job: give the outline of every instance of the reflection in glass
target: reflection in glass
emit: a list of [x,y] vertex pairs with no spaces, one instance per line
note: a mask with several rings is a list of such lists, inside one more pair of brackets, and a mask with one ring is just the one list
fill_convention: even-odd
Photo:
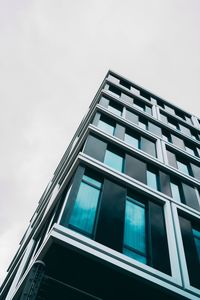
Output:
[[143,263],[147,263],[146,254],[146,238],[145,225],[145,205],[129,197],[128,197],[126,201],[125,215],[124,238],[124,242],[123,253],[128,256],[137,260]]
[[100,191],[101,183],[98,181],[85,175],[83,176],[83,180],[80,185],[80,186],[70,218],[69,223],[69,227],[75,229],[91,236],[93,232],[93,230],[98,202]]
[[196,230],[197,229],[192,229],[193,234],[196,248],[199,260],[199,264],[200,262],[200,231]]

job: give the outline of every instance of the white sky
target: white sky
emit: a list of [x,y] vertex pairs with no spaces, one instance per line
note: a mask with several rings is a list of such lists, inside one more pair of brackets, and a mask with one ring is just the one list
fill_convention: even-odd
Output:
[[199,92],[200,64],[200,0],[67,0],[54,1],[50,0],[0,0],[0,98],[1,104],[0,131],[1,135],[0,160],[1,169],[0,174],[0,283],[5,276],[6,269],[15,253],[21,238],[35,209],[41,195],[76,129],[94,96],[108,69],[112,69],[166,99],[196,115],[200,115]]

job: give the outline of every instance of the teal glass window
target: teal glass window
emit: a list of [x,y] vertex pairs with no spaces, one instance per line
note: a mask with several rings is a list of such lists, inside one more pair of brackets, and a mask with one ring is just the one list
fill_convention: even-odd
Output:
[[170,182],[171,191],[172,193],[172,197],[175,201],[180,202],[181,202],[180,191],[179,185],[174,182]]
[[188,166],[182,162],[178,160],[177,161],[178,170],[188,175],[189,175],[189,173]]
[[92,235],[95,221],[96,213],[97,208],[100,194],[101,186],[102,185],[100,181],[89,176],[85,175],[84,175],[80,185],[76,199],[74,205],[69,221],[69,227],[82,233],[90,236]]
[[122,155],[115,150],[111,149],[108,148],[106,151],[104,161],[105,164],[112,168],[117,170],[118,171],[123,172],[123,167],[124,159]]
[[127,133],[125,133],[125,139],[124,137],[125,142],[131,146],[133,146],[133,147],[138,149],[139,147],[139,137],[135,135],[136,136],[132,135],[131,135]]
[[146,228],[145,213],[145,205],[132,198],[128,197],[127,196],[125,211],[124,237],[123,253],[128,256],[141,262],[145,264],[147,263],[146,252],[146,233],[145,226]]
[[109,123],[104,120],[100,119],[98,123],[98,128],[107,133],[113,135],[114,133],[114,127],[113,125]]
[[196,249],[199,260],[199,264],[200,262],[200,231],[195,229],[192,229],[192,231],[194,239]]
[[152,188],[158,190],[158,187],[157,174],[154,170],[147,170],[147,185]]

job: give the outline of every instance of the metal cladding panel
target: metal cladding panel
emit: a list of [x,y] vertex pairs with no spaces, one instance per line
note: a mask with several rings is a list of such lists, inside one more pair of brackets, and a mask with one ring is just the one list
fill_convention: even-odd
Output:
[[182,133],[190,136],[191,134],[190,129],[186,127],[181,124],[179,124],[180,129]]
[[182,187],[184,196],[185,203],[189,206],[199,211],[200,209],[196,193],[194,188],[184,183],[182,183]]
[[134,114],[135,113],[128,111],[130,110],[126,110],[126,119],[136,124],[138,124],[138,115]]
[[165,194],[171,197],[172,196],[171,192],[170,183],[170,176],[167,174],[161,171],[159,171],[159,179],[160,191]]
[[155,123],[148,122],[148,129],[151,133],[155,134],[160,137],[162,136],[161,128],[154,124]]
[[147,168],[146,163],[138,159],[127,154],[126,153],[125,162],[125,174],[126,174],[131,177],[142,182],[146,184],[147,181],[146,176],[146,170]]
[[192,163],[190,164],[191,166],[192,172],[195,178],[199,180],[200,180],[200,167]]
[[177,165],[176,158],[175,154],[168,150],[167,149],[167,154],[169,165],[177,169]]
[[140,141],[141,149],[142,150],[147,153],[155,157],[156,157],[156,151],[155,142],[150,141],[150,140],[143,137],[141,137],[141,143]]
[[150,114],[152,114],[152,108],[147,105],[146,106],[145,111]]
[[96,241],[101,243],[109,247],[118,251],[122,252],[123,242],[124,220],[125,206],[126,192],[126,188],[123,187],[109,180],[105,179],[102,192],[100,203],[100,209],[97,226],[95,238]]
[[114,135],[118,138],[122,140],[124,140],[125,132],[125,127],[120,125],[121,124],[117,124],[115,130]]
[[93,125],[97,126],[99,122],[101,114],[97,112],[95,115],[95,116],[92,123]]
[[164,219],[163,208],[161,205],[155,203],[150,201],[149,204],[149,228],[150,232],[151,248],[151,265],[157,269],[161,271],[170,275],[171,275],[171,271],[170,264],[168,248],[167,238]]
[[85,153],[90,156],[102,162],[104,161],[105,152],[107,147],[107,143],[104,142],[98,138],[95,137],[91,135],[89,135],[87,139],[85,147],[84,152]]
[[178,137],[173,135],[174,134],[171,134],[172,142],[173,144],[182,149],[185,150],[185,146],[183,140],[179,138]]
[[108,108],[109,102],[109,100],[107,98],[103,97],[101,97],[100,102],[100,104],[106,108]]
[[133,98],[122,92],[121,95],[121,100],[122,100],[132,105],[133,103]]

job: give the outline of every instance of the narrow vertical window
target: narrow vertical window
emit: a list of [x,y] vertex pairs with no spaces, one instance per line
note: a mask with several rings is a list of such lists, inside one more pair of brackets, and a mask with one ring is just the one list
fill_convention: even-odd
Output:
[[171,137],[169,132],[163,129],[162,130],[162,136],[163,140],[167,142],[171,142]]
[[146,252],[146,233],[145,229],[146,225],[145,218],[145,205],[127,196],[125,211],[124,237],[124,240],[123,253],[128,256],[141,262],[146,264],[147,263]]
[[106,151],[104,161],[105,164],[112,168],[117,170],[118,171],[123,172],[123,165],[124,159],[122,155],[118,151],[111,149],[108,148]]
[[158,190],[158,186],[157,175],[155,171],[150,169],[148,170],[147,171],[147,185],[152,188]]
[[193,228],[192,231],[194,239],[196,249],[199,261],[200,264],[200,231],[197,230]]
[[125,133],[125,139],[124,137],[125,142],[129,144],[130,146],[134,146],[133,147],[138,149],[139,147],[139,137],[136,135],[131,135],[127,133]]
[[180,202],[181,202],[180,192],[180,188],[178,184],[174,182],[170,182],[171,191],[172,193],[172,197],[175,201]]
[[96,213],[97,208],[100,194],[101,186],[102,185],[100,181],[95,178],[89,177],[91,176],[84,175],[80,185],[76,199],[74,205],[69,221],[69,227],[82,233],[87,235],[92,236],[95,221]]

